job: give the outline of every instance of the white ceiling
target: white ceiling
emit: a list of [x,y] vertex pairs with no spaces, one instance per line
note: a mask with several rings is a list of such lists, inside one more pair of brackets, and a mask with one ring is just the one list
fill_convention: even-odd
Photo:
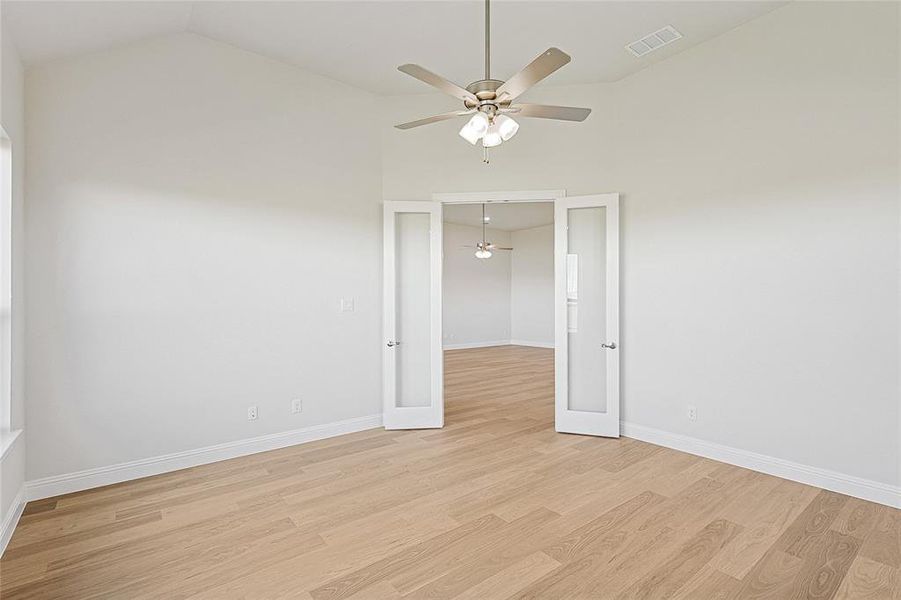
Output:
[[[521,203],[490,203],[486,205],[486,215],[490,218],[488,228],[506,231],[514,231],[552,224],[554,220],[554,212],[553,203],[547,202],[525,202]],[[476,227],[481,227],[481,204],[444,204],[443,209],[443,217],[445,222]]]
[[[396,71],[397,64],[415,62],[462,85],[483,77],[483,4],[472,0],[360,1],[271,2],[267,1],[47,1],[3,0],[3,19],[27,65],[92,51],[155,36],[190,31],[281,60],[379,94],[426,93],[430,88]],[[548,47],[557,46],[573,56],[573,61],[546,81],[556,84],[614,81],[779,7],[786,2],[665,1],[661,2],[615,1],[530,1],[498,0],[492,3],[492,76],[504,80]],[[685,38],[639,59],[626,52],[623,45],[669,24],[684,34]]]

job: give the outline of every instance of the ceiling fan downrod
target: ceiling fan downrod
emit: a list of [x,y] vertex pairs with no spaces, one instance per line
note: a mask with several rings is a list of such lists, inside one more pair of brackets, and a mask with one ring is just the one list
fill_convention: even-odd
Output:
[[[484,20],[485,32],[485,81],[490,81],[490,0],[485,0],[485,16]],[[482,162],[486,165],[490,164],[489,153],[489,149],[487,146],[483,146],[483,157]],[[484,205],[483,207],[483,240],[484,238]]]
[[491,80],[490,73],[490,0],[485,0],[485,80]]

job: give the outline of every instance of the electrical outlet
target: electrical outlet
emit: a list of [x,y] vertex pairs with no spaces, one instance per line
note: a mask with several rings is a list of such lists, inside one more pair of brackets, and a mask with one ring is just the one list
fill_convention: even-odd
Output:
[[291,407],[292,413],[296,414],[302,412],[302,400],[300,399],[293,399],[292,402]]
[[247,410],[247,418],[249,421],[253,421],[257,420],[258,414],[257,410],[257,406],[250,406]]
[[687,411],[687,415],[689,420],[692,421],[696,421],[697,419],[697,408],[694,406],[689,405]]

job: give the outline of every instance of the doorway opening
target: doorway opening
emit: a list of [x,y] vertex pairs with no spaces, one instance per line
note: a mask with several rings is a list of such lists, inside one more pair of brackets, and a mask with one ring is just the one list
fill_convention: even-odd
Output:
[[472,422],[474,415],[502,415],[515,406],[518,415],[537,425],[554,426],[554,202],[487,202],[481,203],[447,203],[443,206],[442,339],[444,359],[445,424],[451,426]]

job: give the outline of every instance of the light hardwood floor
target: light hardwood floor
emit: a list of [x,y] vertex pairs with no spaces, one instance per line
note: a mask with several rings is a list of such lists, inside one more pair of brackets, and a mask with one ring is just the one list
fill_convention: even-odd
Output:
[[476,600],[516,598],[566,599],[665,598],[692,600],[831,598],[901,599],[901,511],[625,438],[615,440],[556,434],[553,428],[553,351],[510,346],[446,352],[447,426],[442,430],[398,432],[374,430],[28,504],[0,567],[2,600],[66,598],[344,599],[451,598]]

